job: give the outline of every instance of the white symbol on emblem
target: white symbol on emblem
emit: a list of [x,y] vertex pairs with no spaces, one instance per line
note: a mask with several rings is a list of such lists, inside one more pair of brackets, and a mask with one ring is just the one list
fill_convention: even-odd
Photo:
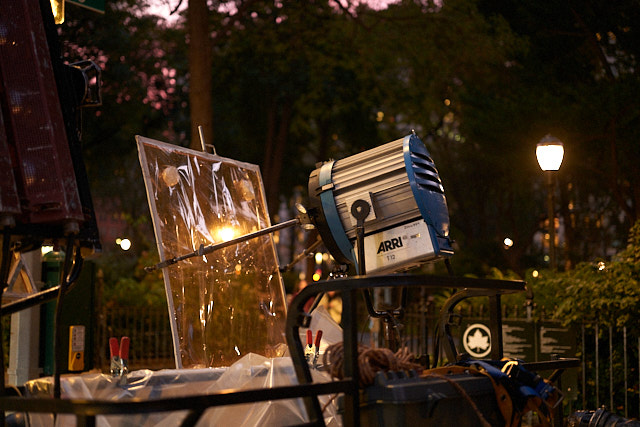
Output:
[[465,351],[471,356],[475,358],[482,358],[488,355],[491,350],[491,334],[489,328],[483,324],[473,324],[468,326],[463,335],[463,339],[462,340]]

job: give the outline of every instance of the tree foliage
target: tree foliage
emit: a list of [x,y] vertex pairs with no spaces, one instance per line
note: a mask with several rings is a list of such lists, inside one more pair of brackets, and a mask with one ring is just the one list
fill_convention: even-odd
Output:
[[162,20],[154,16],[141,14],[138,2],[121,0],[107,3],[107,12],[102,16],[78,7],[68,7],[65,23],[60,27],[61,37],[65,47],[65,59],[69,61],[93,60],[102,68],[102,107],[83,110],[82,125],[83,149],[94,198],[108,200],[135,220],[147,210],[134,138],[137,134],[159,139],[169,139],[177,143],[186,140],[184,129],[188,119],[184,89],[184,72],[186,59],[182,50],[183,42],[177,35],[178,31],[165,26]]
[[[428,146],[443,180],[456,248],[453,264],[457,274],[491,275],[495,268],[512,271],[524,278],[526,269],[544,267],[543,248],[533,238],[545,232],[545,187],[533,153],[536,142],[548,132],[565,141],[566,158],[558,174],[557,215],[564,221],[562,255],[567,267],[599,257],[606,261],[612,249],[621,250],[628,227],[638,215],[639,172],[638,117],[638,9],[635,1],[611,4],[602,0],[593,0],[579,8],[571,2],[494,0],[398,1],[379,11],[361,2],[242,0],[208,2],[212,60],[213,141],[219,155],[261,165],[271,213],[299,187],[304,187],[315,162],[341,158],[401,137],[414,129]],[[148,233],[148,211],[133,138],[137,134],[187,146],[193,135],[189,124],[191,84],[187,56],[189,42],[184,17],[171,25],[147,12],[144,1],[120,0],[107,3],[107,14],[99,15],[69,6],[66,23],[60,29],[69,60],[94,59],[104,68],[103,108],[85,113],[83,139],[94,195],[126,213],[135,232]],[[514,246],[506,250],[501,240],[512,237]]]
[[627,247],[615,256],[612,261],[582,262],[572,270],[555,274],[546,271],[538,278],[531,281],[536,297],[537,304],[547,305],[548,308],[554,308],[553,312],[555,317],[567,323],[580,324],[584,322],[596,322],[601,325],[617,327],[626,327],[631,331],[638,332],[637,315],[640,309],[640,284],[638,280],[640,276],[640,222],[636,222],[629,235]]
[[[564,219],[565,233],[564,257],[570,266],[586,258],[610,256],[609,248],[622,249],[627,229],[638,219],[638,174],[631,164],[638,159],[639,108],[636,94],[640,86],[637,71],[638,45],[638,1],[610,2],[594,0],[583,3],[570,2],[491,0],[480,0],[477,4],[484,15],[504,17],[515,34],[527,40],[528,50],[514,60],[513,86],[504,89],[509,93],[519,96],[510,125],[511,134],[503,134],[524,146],[531,147],[547,132],[565,141],[565,160],[559,172],[559,214]],[[494,123],[500,122],[495,115]]]
[[71,63],[83,60],[94,60],[102,70],[102,107],[82,110],[82,134],[83,152],[91,185],[91,191],[96,209],[112,218],[123,219],[127,229],[121,231],[133,242],[131,250],[125,253],[112,241],[102,241],[103,251],[95,259],[105,278],[105,296],[114,301],[163,303],[164,288],[161,279],[144,274],[140,266],[151,263],[146,254],[155,253],[151,230],[151,222],[134,137],[140,135],[179,143],[187,141],[188,117],[185,84],[186,55],[181,29],[168,27],[162,19],[146,13],[145,3],[137,1],[119,0],[106,2],[107,9],[104,15],[70,5],[66,11],[65,23],[59,27],[60,39],[63,45],[64,59]]

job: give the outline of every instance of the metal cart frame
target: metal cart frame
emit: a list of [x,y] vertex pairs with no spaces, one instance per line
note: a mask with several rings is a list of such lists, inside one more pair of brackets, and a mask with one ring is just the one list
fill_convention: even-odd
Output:
[[[455,360],[457,353],[449,330],[450,324],[449,319],[456,304],[466,298],[477,296],[489,296],[491,312],[490,329],[494,337],[491,355],[492,359],[500,359],[502,354],[500,296],[506,293],[521,292],[525,290],[525,282],[443,276],[405,275],[358,276],[319,282],[305,288],[294,298],[289,308],[286,324],[286,338],[294,365],[299,385],[262,389],[240,390],[230,389],[207,395],[193,395],[175,398],[115,402],[109,401],[51,398],[32,398],[9,396],[0,397],[0,411],[28,412],[62,414],[76,414],[77,426],[96,426],[96,416],[187,410],[188,414],[181,426],[194,426],[208,408],[219,406],[253,402],[297,398],[302,398],[308,413],[309,422],[302,425],[325,425],[318,399],[319,395],[344,393],[343,425],[348,426],[360,426],[359,377],[357,361],[357,296],[362,291],[380,287],[427,288],[449,288],[460,289],[444,305],[440,313],[441,323],[438,333],[445,348],[445,352],[449,360]],[[309,325],[311,318],[303,309],[305,303],[316,295],[332,291],[339,292],[343,301],[343,335],[345,356],[344,369],[344,379],[325,383],[313,383],[310,370],[304,356],[299,330]],[[547,369],[563,369],[570,366],[565,361],[551,361],[543,366]],[[26,304],[18,301],[11,306],[24,309]],[[43,302],[39,297],[31,297],[35,304]]]

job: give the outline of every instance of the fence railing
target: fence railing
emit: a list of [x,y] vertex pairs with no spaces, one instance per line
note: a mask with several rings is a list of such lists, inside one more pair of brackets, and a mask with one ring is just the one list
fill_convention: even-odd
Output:
[[[569,339],[574,342],[571,352],[576,354],[558,354],[562,356],[579,357],[582,361],[582,368],[572,374],[575,378],[575,390],[570,390],[566,397],[569,410],[586,409],[596,409],[604,405],[610,411],[627,418],[640,418],[640,336],[633,334],[625,327],[619,328],[594,324],[586,324],[569,329]],[[167,309],[145,309],[129,307],[119,307],[106,310],[98,336],[100,346],[97,366],[105,372],[110,368],[107,341],[110,336],[120,337],[126,335],[131,338],[130,369],[158,369],[175,367],[171,334]],[[414,354],[425,360],[434,360],[436,348],[435,337],[437,333],[438,311],[433,302],[424,297],[410,304],[400,324],[400,346],[406,346]],[[523,308],[503,306],[503,323],[508,326],[513,323],[524,331],[529,323],[534,335],[527,335],[525,341],[535,341],[531,343],[519,343],[518,349],[531,345],[535,354],[540,355],[540,348],[548,338],[544,334],[550,330],[549,325],[561,326],[560,322],[549,320],[540,320],[542,308],[535,312],[535,320],[528,319]],[[460,318],[460,336],[456,338],[460,344],[465,322],[481,322],[487,318],[486,307],[474,306],[457,311]],[[505,356],[508,346],[505,342]]]
[[640,394],[639,390],[640,378],[640,337],[636,334],[631,334],[627,327],[604,326],[596,324],[586,324],[581,327],[581,340],[584,350],[581,356],[583,360],[582,379],[582,405],[590,407],[599,407],[604,405],[612,411],[627,418],[640,418]]
[[169,319],[167,310],[163,309],[132,307],[116,307],[105,310],[102,323],[97,334],[99,346],[97,365],[104,373],[109,371],[109,349],[107,345],[109,337],[115,337],[119,339],[123,336],[128,336],[130,340],[129,366],[130,370],[146,368],[151,369],[174,368],[175,363]]

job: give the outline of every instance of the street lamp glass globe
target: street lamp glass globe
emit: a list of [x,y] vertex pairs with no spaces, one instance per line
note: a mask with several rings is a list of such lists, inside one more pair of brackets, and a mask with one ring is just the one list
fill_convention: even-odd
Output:
[[537,145],[536,150],[537,159],[541,169],[544,171],[558,171],[563,159],[564,152],[563,143],[550,135],[546,135]]

